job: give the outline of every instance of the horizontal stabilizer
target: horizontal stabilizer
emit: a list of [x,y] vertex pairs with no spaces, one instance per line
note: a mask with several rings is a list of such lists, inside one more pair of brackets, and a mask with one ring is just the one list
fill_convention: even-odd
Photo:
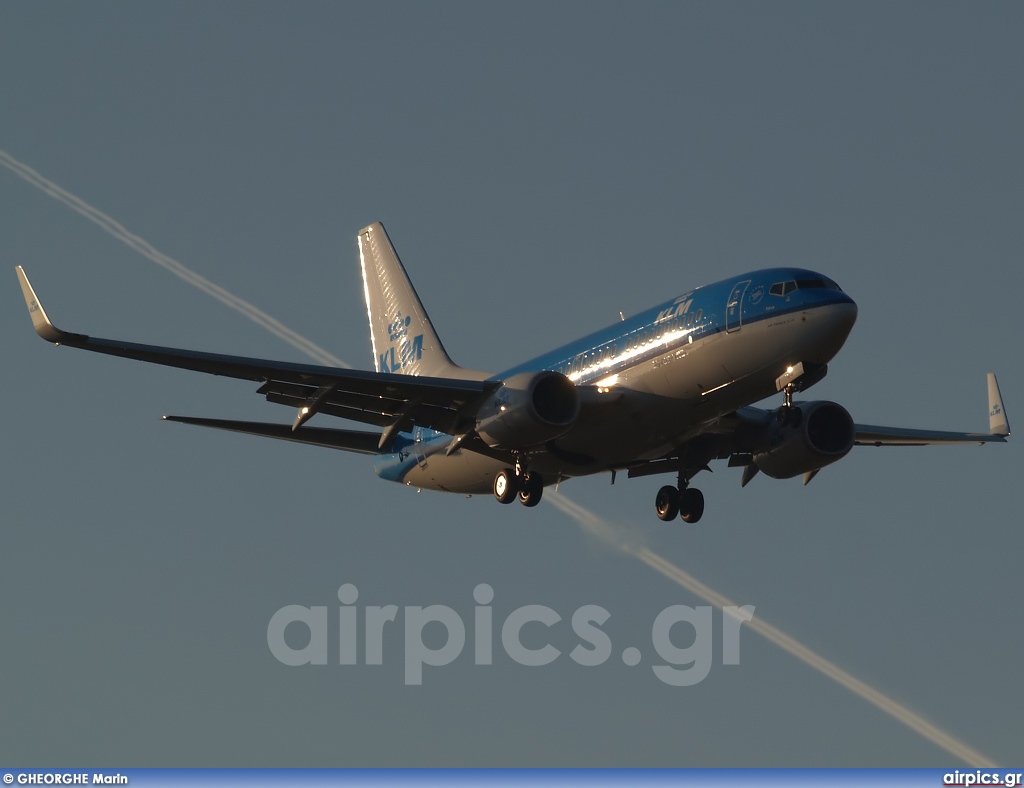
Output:
[[291,425],[191,417],[171,416],[163,416],[164,420],[272,438],[371,455],[378,453],[379,434],[370,432],[338,429],[303,427],[293,431]]

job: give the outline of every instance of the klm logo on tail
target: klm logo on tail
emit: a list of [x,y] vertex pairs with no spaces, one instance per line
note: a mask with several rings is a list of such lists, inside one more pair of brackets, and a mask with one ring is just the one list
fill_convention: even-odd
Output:
[[397,373],[413,363],[422,359],[424,334],[419,334],[409,338],[409,327],[412,321],[411,316],[405,316],[399,311],[388,327],[389,340],[392,344],[385,353],[379,355],[379,364],[381,371],[393,373]]
[[409,326],[412,320],[411,316],[405,316],[404,319],[400,310],[392,322],[388,327],[389,339],[392,342],[396,341],[407,335]]

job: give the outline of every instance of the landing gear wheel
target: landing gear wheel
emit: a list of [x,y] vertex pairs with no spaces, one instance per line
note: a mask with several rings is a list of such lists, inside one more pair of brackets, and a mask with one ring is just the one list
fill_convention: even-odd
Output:
[[680,496],[679,492],[675,487],[669,486],[663,486],[657,493],[655,504],[657,516],[660,520],[668,522],[674,520],[679,512],[679,504]]
[[496,475],[493,485],[493,492],[496,499],[503,504],[508,504],[515,500],[519,491],[520,481],[512,469],[504,469]]
[[534,473],[530,473],[523,482],[518,494],[519,499],[522,504],[527,507],[533,507],[539,504],[543,493],[543,482],[540,476]]
[[680,516],[686,523],[697,523],[701,518],[704,511],[704,497],[700,490],[693,488],[688,488],[679,493],[679,510]]

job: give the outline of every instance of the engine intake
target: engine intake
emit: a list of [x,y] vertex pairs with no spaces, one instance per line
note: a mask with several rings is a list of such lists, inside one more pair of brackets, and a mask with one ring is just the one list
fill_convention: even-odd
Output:
[[477,414],[476,432],[490,448],[521,449],[538,445],[564,434],[575,423],[580,411],[580,396],[574,383],[562,374],[553,371],[520,373],[508,379],[480,409]]
[[779,410],[780,417],[768,432],[768,449],[754,454],[753,461],[758,468],[772,478],[784,479],[820,469],[846,456],[854,445],[855,431],[853,419],[845,409],[837,403],[826,401],[816,401],[794,404],[786,415],[784,409]]

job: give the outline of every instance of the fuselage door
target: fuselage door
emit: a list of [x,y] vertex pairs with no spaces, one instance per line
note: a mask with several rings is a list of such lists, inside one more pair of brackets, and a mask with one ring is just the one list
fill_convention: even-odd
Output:
[[737,283],[732,290],[727,302],[726,311],[726,328],[728,334],[739,330],[742,325],[742,312],[743,302],[746,291],[750,284],[751,280],[744,280]]

